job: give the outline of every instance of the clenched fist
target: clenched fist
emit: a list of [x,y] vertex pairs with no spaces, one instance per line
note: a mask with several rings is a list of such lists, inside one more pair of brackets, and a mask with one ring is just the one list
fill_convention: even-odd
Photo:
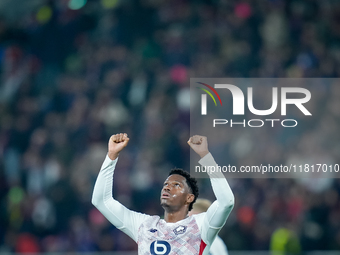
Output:
[[113,160],[117,158],[120,152],[121,151],[126,147],[129,141],[129,139],[126,133],[119,133],[121,134],[116,134],[111,136],[108,145],[108,155],[111,160]]
[[207,139],[207,137],[203,136],[195,135],[191,137],[190,137],[187,143],[188,143],[191,148],[202,158],[209,153]]

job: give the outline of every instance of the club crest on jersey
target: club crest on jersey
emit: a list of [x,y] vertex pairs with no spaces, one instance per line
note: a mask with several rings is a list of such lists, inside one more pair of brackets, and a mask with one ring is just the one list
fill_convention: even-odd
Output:
[[173,230],[176,235],[182,234],[185,233],[185,232],[187,228],[186,226],[181,226],[183,225],[179,226]]
[[152,233],[154,233],[158,230],[156,229],[150,228],[152,229],[148,230]]

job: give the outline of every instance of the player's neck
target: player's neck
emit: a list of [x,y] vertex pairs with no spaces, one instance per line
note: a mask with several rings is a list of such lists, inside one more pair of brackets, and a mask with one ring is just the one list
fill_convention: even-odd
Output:
[[169,223],[172,223],[177,222],[184,219],[188,217],[188,212],[185,210],[181,210],[179,211],[173,212],[169,212],[165,211],[164,218],[165,221]]

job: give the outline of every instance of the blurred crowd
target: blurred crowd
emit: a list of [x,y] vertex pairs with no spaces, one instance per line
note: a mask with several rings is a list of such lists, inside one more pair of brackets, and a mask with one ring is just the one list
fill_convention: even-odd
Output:
[[[71,9],[68,1],[32,1],[35,6],[14,19],[3,14],[0,20],[0,251],[32,252],[95,251],[113,251],[136,250],[136,244],[107,221],[90,203],[94,182],[107,151],[107,142],[112,133],[123,132],[129,133],[130,143],[120,157],[116,172],[113,190],[116,198],[128,208],[150,214],[162,214],[163,210],[159,204],[159,196],[164,178],[172,167],[189,168],[189,148],[186,143],[190,133],[189,77],[338,77],[340,73],[340,0],[275,0],[243,1],[201,0],[197,1],[175,0],[84,1],[85,5],[79,9]],[[230,250],[263,250],[274,249],[282,239],[297,253],[301,250],[340,250],[340,179],[232,179],[230,183],[236,198],[235,208],[220,234]],[[336,83],[311,89],[317,100],[313,108],[323,116],[293,131],[297,146],[282,154],[283,137],[272,142],[268,133],[260,133],[268,151],[258,153],[256,141],[245,135],[230,140],[230,149],[236,163],[244,159],[244,155],[274,157],[276,162],[322,157],[329,162],[340,163],[340,136],[338,130],[340,119],[340,87]],[[207,180],[200,180],[202,197],[213,199]],[[241,145],[253,140],[251,152]],[[327,156],[320,149],[327,148]]]

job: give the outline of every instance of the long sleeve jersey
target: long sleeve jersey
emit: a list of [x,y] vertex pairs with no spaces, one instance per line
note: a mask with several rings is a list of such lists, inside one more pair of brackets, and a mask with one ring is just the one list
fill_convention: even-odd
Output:
[[[211,183],[216,199],[206,212],[194,215],[174,223],[169,223],[157,216],[153,216],[136,212],[128,209],[114,198],[112,196],[113,175],[118,158],[113,160],[106,156],[96,181],[92,198],[92,202],[105,217],[116,227],[132,238],[138,245],[138,255],[158,254],[167,255],[176,255],[180,254],[187,255],[208,255],[210,247],[219,231],[225,223],[234,205],[234,197],[228,183],[223,174],[219,172],[209,173]],[[217,166],[210,152],[198,162],[203,166]]]
[[228,251],[226,246],[222,239],[217,235],[210,248],[210,252],[209,255],[228,255]]

